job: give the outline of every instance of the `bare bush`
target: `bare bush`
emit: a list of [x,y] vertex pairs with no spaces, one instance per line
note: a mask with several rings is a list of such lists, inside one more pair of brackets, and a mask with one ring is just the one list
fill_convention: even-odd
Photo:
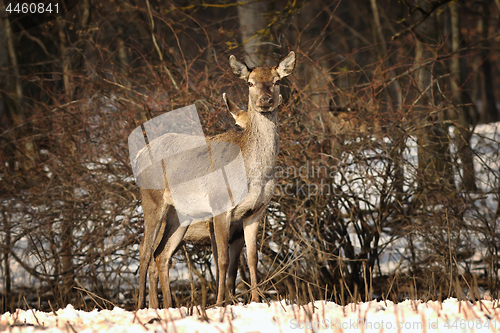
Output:
[[[62,307],[69,303],[82,308],[109,307],[115,304],[133,308],[136,300],[138,249],[143,229],[141,202],[129,162],[127,139],[130,132],[146,120],[188,104],[196,104],[206,136],[234,127],[234,121],[222,104],[223,91],[242,108],[246,103],[245,88],[232,78],[227,61],[229,54],[244,55],[242,36],[258,35],[257,58],[277,60],[291,49],[299,56],[296,73],[282,82],[284,101],[280,113],[281,144],[276,192],[261,233],[260,288],[267,299],[287,298],[298,302],[326,297],[341,302],[375,297],[397,299],[408,296],[435,299],[460,295],[464,287],[475,297],[477,286],[495,295],[499,285],[498,266],[500,207],[499,124],[477,125],[497,120],[498,72],[498,9],[493,1],[405,1],[396,5],[389,1],[372,0],[364,7],[347,2],[268,2],[264,21],[256,31],[239,32],[239,15],[247,15],[232,3],[147,2],[143,4],[134,1],[102,2],[81,1],[73,13],[55,21],[15,34],[6,31],[7,20],[1,17],[0,82],[2,105],[0,109],[0,236],[2,240],[2,311],[29,304],[43,308]],[[186,247],[174,260],[192,271],[181,270],[173,294],[176,305],[212,304],[215,291],[209,251]],[[248,300],[246,267],[241,265],[239,291],[243,300]]]

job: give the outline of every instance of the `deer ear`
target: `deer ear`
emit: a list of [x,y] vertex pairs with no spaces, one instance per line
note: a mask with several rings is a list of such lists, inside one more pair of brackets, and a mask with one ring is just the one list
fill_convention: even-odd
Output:
[[233,72],[235,75],[242,79],[247,80],[250,73],[250,69],[248,67],[245,63],[238,60],[235,56],[231,55],[229,58],[229,62]]
[[241,112],[243,112],[237,105],[228,98],[226,93],[223,93],[223,99],[228,109],[234,118],[236,119],[237,115]]
[[294,70],[296,61],[295,54],[292,50],[286,57],[282,59],[276,69],[280,78],[286,77],[287,76]]

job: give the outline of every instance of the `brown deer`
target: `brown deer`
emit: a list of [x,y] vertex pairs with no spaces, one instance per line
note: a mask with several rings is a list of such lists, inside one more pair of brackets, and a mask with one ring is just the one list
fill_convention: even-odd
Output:
[[[229,272],[229,288],[233,293],[239,255],[244,244],[247,246],[247,255],[251,281],[252,301],[259,302],[259,296],[257,288],[257,237],[259,222],[267,207],[272,195],[275,183],[274,172],[279,146],[278,117],[278,106],[281,100],[279,92],[279,80],[289,75],[295,67],[295,54],[292,50],[276,67],[259,67],[251,69],[244,63],[231,56],[229,60],[233,73],[247,82],[249,89],[248,120],[243,131],[233,130],[205,139],[211,145],[219,142],[237,144],[243,157],[246,183],[248,192],[242,200],[228,210],[214,217],[212,221],[206,220],[186,225],[180,224],[169,187],[165,189],[141,189],[142,203],[145,222],[144,237],[140,247],[140,279],[138,308],[145,308],[146,278],[150,266],[150,307],[158,307],[157,288],[157,279],[159,278],[164,298],[164,307],[171,307],[172,303],[169,281],[169,263],[172,256],[184,241],[199,246],[211,244],[216,265],[216,277],[218,288],[217,304],[222,304],[225,298],[226,286],[226,276]],[[182,136],[175,138],[167,135],[158,138],[149,143],[153,152],[164,146],[171,144],[173,140],[183,140]]]
[[236,121],[236,125],[243,129],[246,128],[249,121],[248,114],[247,112],[241,109],[232,101],[228,98],[226,93],[223,93],[223,99],[229,111],[235,120]]

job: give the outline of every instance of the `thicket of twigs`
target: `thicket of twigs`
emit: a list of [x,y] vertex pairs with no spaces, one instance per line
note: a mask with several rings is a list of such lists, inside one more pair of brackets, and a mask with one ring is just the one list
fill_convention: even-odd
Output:
[[[298,301],[327,298],[341,303],[361,299],[415,297],[438,300],[449,296],[476,298],[483,289],[498,297],[500,233],[499,135],[474,134],[478,123],[496,121],[499,79],[498,38],[499,1],[366,1],[363,6],[350,2],[328,1],[255,3],[243,7],[224,2],[205,3],[138,1],[81,1],[73,11],[57,20],[26,31],[11,33],[5,17],[0,18],[0,79],[1,101],[0,165],[1,311],[27,306],[62,307],[69,303],[84,308],[117,306],[135,307],[140,245],[143,228],[141,202],[129,160],[127,139],[132,130],[148,119],[186,105],[196,104],[206,135],[230,129],[234,122],[221,101],[223,91],[241,107],[247,104],[246,86],[230,73],[227,59],[231,53],[245,59],[245,51],[255,51],[254,64],[275,64],[292,49],[297,53],[297,69],[281,84],[284,101],[280,111],[280,150],[277,187],[260,235],[260,288],[265,298]],[[177,270],[187,266],[185,252],[192,263],[193,295],[185,273],[173,285],[176,305],[205,304],[205,293],[210,305],[216,292],[209,250],[188,246],[176,256]],[[240,299],[248,300],[247,284],[239,284]],[[247,266],[242,259],[239,275],[248,282]],[[249,12],[256,22],[240,29]]]

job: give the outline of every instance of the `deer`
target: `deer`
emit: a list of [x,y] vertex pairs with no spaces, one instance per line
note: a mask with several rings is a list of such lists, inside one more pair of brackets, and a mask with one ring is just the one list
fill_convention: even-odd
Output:
[[226,93],[223,93],[223,99],[226,105],[226,106],[233,117],[235,121],[238,128],[245,129],[249,121],[248,114],[247,112],[241,109],[232,101],[228,98]]
[[[228,59],[233,74],[246,82],[249,90],[249,96],[247,116],[243,130],[231,130],[224,133],[206,138],[207,143],[231,143],[238,146],[242,155],[247,189],[246,196],[237,204],[212,218],[185,225],[179,221],[178,215],[168,186],[164,189],[140,188],[145,225],[143,239],[140,246],[139,289],[138,308],[145,308],[146,281],[148,269],[150,285],[149,295],[151,307],[158,307],[158,287],[157,283],[159,279],[164,299],[164,308],[172,307],[171,291],[169,281],[169,264],[172,257],[184,241],[197,246],[212,246],[216,267],[217,305],[223,305],[227,290],[234,293],[239,256],[245,244],[250,274],[251,302],[260,302],[259,292],[257,288],[257,239],[260,222],[272,197],[275,183],[275,169],[279,148],[278,107],[281,102],[279,81],[292,73],[295,67],[295,54],[292,50],[276,67],[258,67],[252,69],[232,55]],[[172,137],[162,136],[149,143],[153,151],[171,142]],[[226,102],[231,110],[235,104]],[[228,287],[226,290],[226,277],[228,277]],[[180,137],[174,140],[184,140]]]

